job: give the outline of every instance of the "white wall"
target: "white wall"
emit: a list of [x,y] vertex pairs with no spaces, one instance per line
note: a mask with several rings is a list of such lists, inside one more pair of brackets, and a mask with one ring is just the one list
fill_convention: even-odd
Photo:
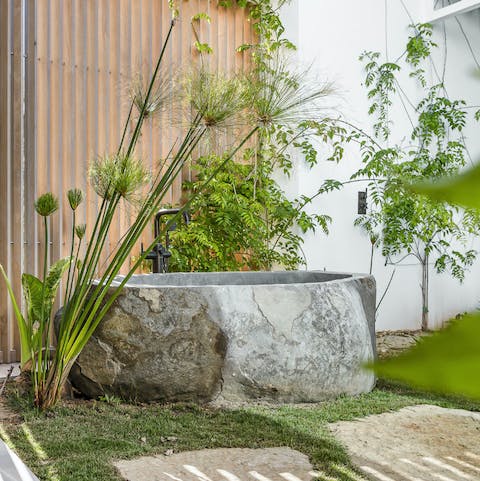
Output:
[[[301,65],[312,65],[312,69],[320,75],[334,81],[339,93],[338,108],[345,117],[365,129],[371,129],[372,120],[367,115],[368,105],[365,88],[361,85],[364,75],[362,64],[357,59],[364,50],[387,52],[389,60],[395,61],[404,51],[409,32],[408,24],[423,21],[426,0],[304,0],[294,0],[282,11],[287,37],[292,39],[298,47],[297,58]],[[337,192],[329,194],[317,200],[312,207],[311,211],[326,213],[334,217],[330,235],[308,235],[305,240],[308,269],[324,269],[334,271],[369,272],[370,241],[353,223],[357,215],[357,191],[364,189],[359,183]],[[420,266],[416,265],[398,266],[390,289],[379,311],[376,329],[418,329],[421,322]],[[480,262],[476,262],[463,285],[446,275],[431,274],[431,304],[430,309],[431,327],[437,327],[454,314],[475,308],[480,302]],[[450,97],[465,98],[469,104],[480,104],[478,81],[473,78],[474,62],[455,19],[445,21],[447,43],[446,84]],[[348,179],[360,166],[357,153],[352,147],[339,165],[323,162],[311,172],[300,165],[297,178],[299,193],[314,193],[324,178]],[[477,55],[480,59],[480,13],[476,11],[459,17]],[[378,296],[382,295],[393,268],[385,265],[381,254],[376,252],[373,271],[377,281]],[[400,141],[411,129],[402,106],[397,101],[392,114],[395,125],[396,141]],[[435,38],[440,47],[434,63],[441,75],[444,59],[443,23],[435,24]],[[467,143],[474,158],[480,158],[479,127],[466,132]],[[404,72],[403,82],[410,98],[415,101],[420,94]]]

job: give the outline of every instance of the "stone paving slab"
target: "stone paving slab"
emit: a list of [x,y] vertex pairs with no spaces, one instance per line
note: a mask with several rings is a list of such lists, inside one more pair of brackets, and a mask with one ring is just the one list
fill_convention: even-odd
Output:
[[404,408],[397,412],[380,414],[349,422],[339,422],[329,426],[333,433],[346,447],[354,463],[371,479],[377,481],[468,481],[480,480],[480,414],[463,410],[447,409],[435,406],[422,405]]
[[13,363],[9,364],[0,364],[0,380],[5,378],[7,375],[12,365],[14,366],[14,368],[11,376],[14,377],[18,376],[20,373],[20,364],[18,363]]
[[279,448],[253,449],[238,449],[234,448],[220,449],[210,449],[179,453],[168,456],[164,455],[145,457],[127,461],[119,461],[114,464],[123,478],[129,481],[272,481],[309,481],[318,474],[313,469],[306,455],[289,448]]

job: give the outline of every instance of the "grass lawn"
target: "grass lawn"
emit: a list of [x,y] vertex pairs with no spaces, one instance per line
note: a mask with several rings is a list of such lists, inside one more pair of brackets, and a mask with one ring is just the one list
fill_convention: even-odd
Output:
[[[224,447],[247,447],[254,448],[280,446],[287,446],[307,454],[315,467],[340,480],[354,479],[347,473],[351,468],[346,452],[331,436],[325,426],[329,423],[395,410],[406,406],[426,403],[475,410],[480,410],[480,405],[417,392],[381,383],[373,392],[356,397],[342,397],[336,400],[306,407],[285,406],[281,407],[252,407],[234,410],[221,410],[185,405],[132,405],[113,402],[76,402],[67,403],[46,414],[37,414],[18,399],[12,399],[24,422],[4,425],[0,430],[1,437],[16,450],[22,458],[42,480],[78,481],[82,480],[111,481],[120,479],[111,464],[111,460],[161,453],[169,449],[180,451]],[[176,441],[165,441],[166,436],[177,437]]]

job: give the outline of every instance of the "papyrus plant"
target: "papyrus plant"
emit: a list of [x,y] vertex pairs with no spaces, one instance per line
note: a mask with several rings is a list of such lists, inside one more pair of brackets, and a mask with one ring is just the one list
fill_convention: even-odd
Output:
[[[150,105],[158,80],[166,47],[171,38],[175,22],[172,22],[146,91],[140,96],[134,93],[120,144],[115,154],[95,160],[90,166],[90,179],[94,189],[101,199],[98,215],[90,233],[86,235],[85,225],[76,225],[76,209],[84,196],[76,189],[68,193],[68,200],[73,213],[71,255],[66,259],[59,261],[47,271],[47,247],[45,253],[43,282],[25,273],[24,278],[25,297],[27,301],[27,316],[23,316],[5,273],[1,268],[10,292],[21,335],[23,368],[31,371],[34,404],[41,409],[49,408],[58,401],[72,366],[100,322],[127,282],[159,239],[154,239],[143,255],[139,257],[119,285],[112,286],[113,281],[128,258],[133,247],[160,207],[173,182],[206,132],[204,112],[196,112],[175,150],[171,152],[167,166],[152,179],[147,193],[141,198],[135,195],[151,179],[140,162],[134,159],[134,153],[145,119],[152,114]],[[95,283],[100,257],[106,242],[112,221],[122,199],[129,201],[135,198],[137,209],[136,217],[110,257],[109,261],[100,278]],[[64,305],[58,327],[56,351],[52,354],[49,348],[49,335],[51,326],[53,302],[62,274],[68,270],[65,293]],[[58,203],[51,193],[38,199],[37,211],[45,220],[45,244],[48,245],[48,227],[47,218],[58,208]],[[232,158],[257,129],[254,125],[229,153],[227,159]],[[84,253],[80,256],[80,242],[85,242]],[[128,127],[133,120],[134,128],[130,134]],[[205,185],[216,175],[213,171],[211,177],[205,180]]]

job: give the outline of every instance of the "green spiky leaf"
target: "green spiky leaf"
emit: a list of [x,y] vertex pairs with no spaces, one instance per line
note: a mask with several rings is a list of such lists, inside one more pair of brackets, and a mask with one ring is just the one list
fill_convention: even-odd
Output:
[[39,196],[35,203],[35,209],[37,213],[43,217],[48,217],[58,210],[59,206],[58,200],[56,196],[49,192]]
[[5,271],[2,265],[0,263],[0,271],[5,281],[10,298],[12,303],[13,309],[17,322],[19,332],[20,336],[21,350],[21,364],[22,370],[31,358],[30,354],[30,350],[29,333],[25,319],[16,300],[11,284]]
[[67,198],[70,206],[73,211],[75,211],[82,202],[84,198],[84,194],[83,193],[80,189],[77,188],[68,190],[67,194]]

